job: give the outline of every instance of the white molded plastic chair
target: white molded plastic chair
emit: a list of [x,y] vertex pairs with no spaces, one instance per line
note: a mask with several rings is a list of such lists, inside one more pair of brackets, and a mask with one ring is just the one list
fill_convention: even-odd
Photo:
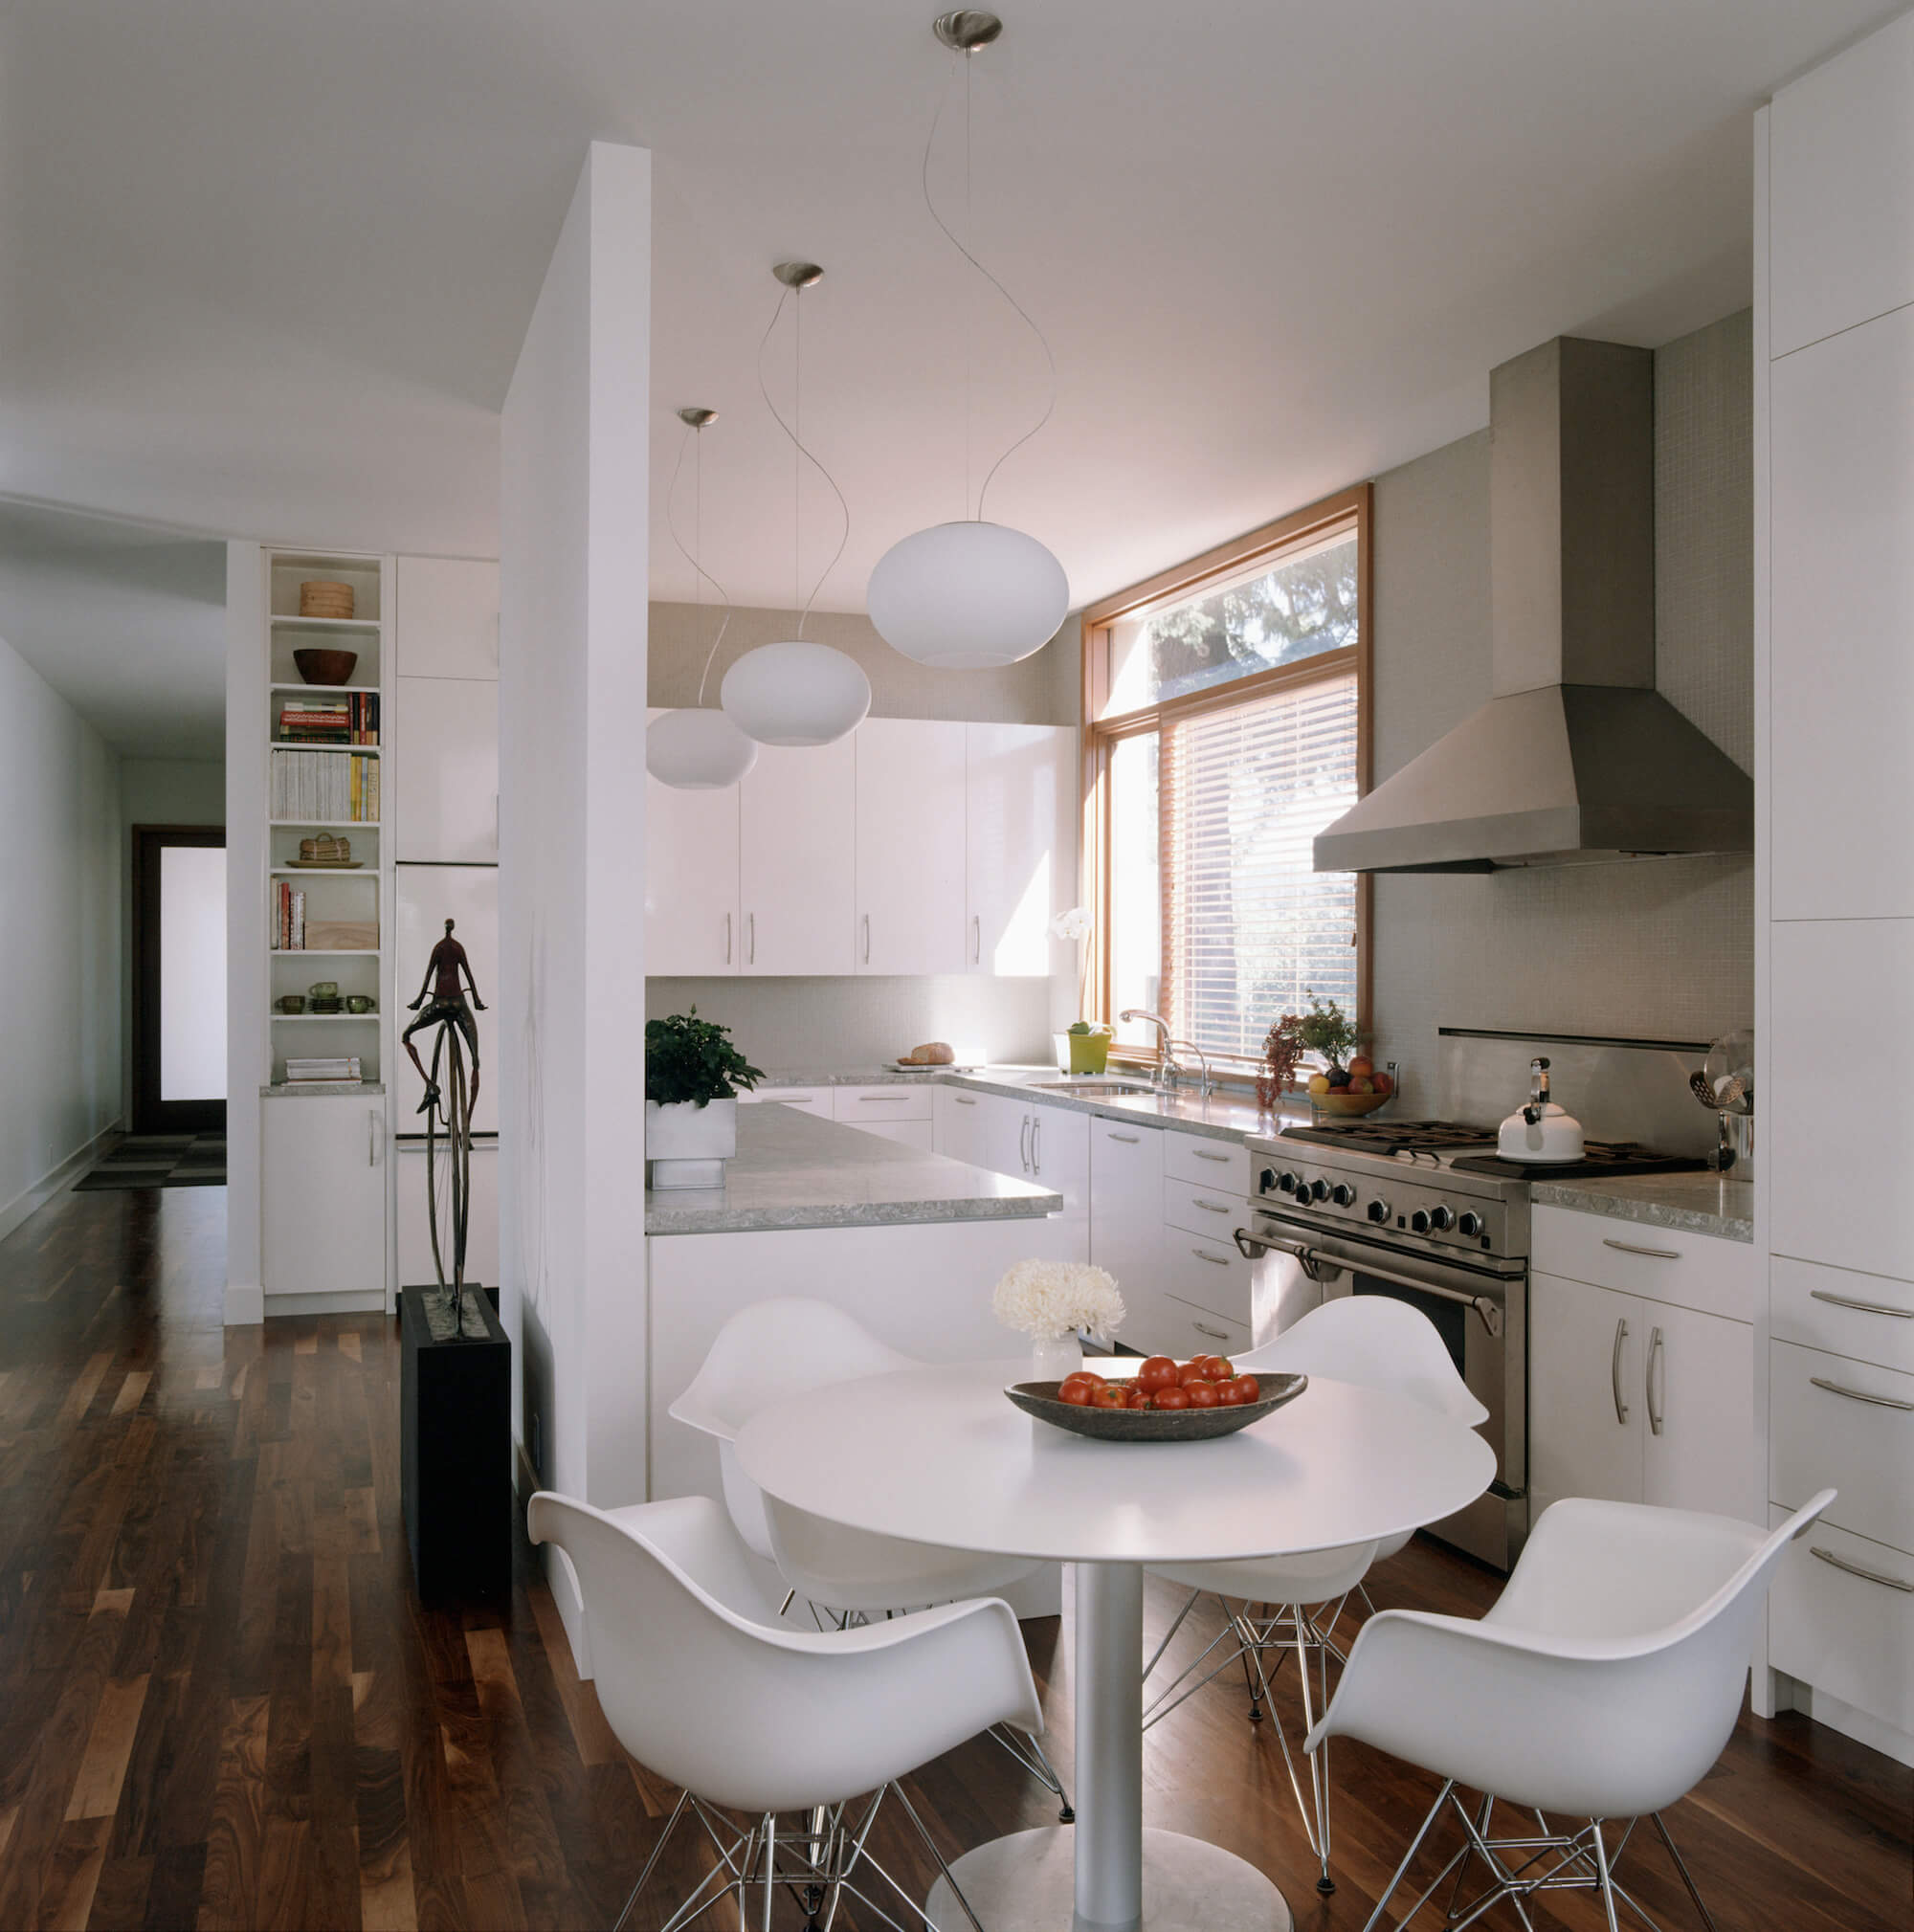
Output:
[[[1618,1899],[1654,1925],[1614,1874],[1635,1822],[1651,1816],[1704,1924],[1714,1923],[1658,1813],[1698,1785],[1718,1758],[1738,1719],[1758,1612],[1784,1551],[1835,1499],[1827,1489],[1771,1533],[1727,1518],[1602,1500],[1562,1499],[1542,1515],[1498,1604],[1480,1621],[1392,1610],[1369,1620],[1356,1639],[1333,1702],[1307,1741],[1311,1750],[1333,1735],[1355,1737],[1443,1777],[1443,1787],[1368,1923],[1377,1926],[1417,1851],[1446,1806],[1461,1820],[1465,1841],[1396,1926],[1406,1926],[1435,1891],[1455,1875],[1447,1925],[1463,1925],[1506,1896],[1526,1924],[1525,1898],[1551,1889],[1595,1889],[1614,1932]],[[1536,1832],[1498,1838],[1491,1829],[1497,1801],[1533,1814]],[[1462,1881],[1474,1857],[1486,1866],[1487,1891],[1463,1899]],[[1548,1812],[1590,1820],[1575,1832],[1551,1832]],[[1603,1823],[1629,1820],[1617,1843],[1604,1840]],[[1458,1794],[1458,1786],[1483,1794],[1473,1814]]]
[[[1260,1722],[1265,1703],[1275,1719],[1265,1660],[1274,1652],[1276,1670],[1291,1648],[1297,1656],[1306,1731],[1315,1725],[1309,1664],[1315,1659],[1318,1691],[1326,1706],[1328,1657],[1342,1654],[1332,1636],[1344,1602],[1378,1558],[1400,1551],[1413,1532],[1300,1555],[1228,1563],[1151,1566],[1155,1573],[1192,1591],[1145,1672],[1152,1669],[1200,1594],[1213,1591],[1222,1605],[1227,1622],[1216,1639],[1156,1698],[1145,1717],[1147,1727],[1240,1657],[1249,1690],[1251,1722]],[[1301,1372],[1391,1390],[1473,1428],[1489,1413],[1468,1388],[1433,1323],[1409,1303],[1384,1296],[1351,1296],[1326,1300],[1260,1348],[1235,1358],[1237,1368],[1257,1374]],[[1276,1735],[1298,1806],[1320,1863],[1318,1892],[1332,1892],[1326,1752],[1309,1751],[1311,1797],[1305,1802],[1287,1737],[1276,1718]],[[1193,1683],[1188,1682],[1221,1647],[1223,1656]],[[1325,1621],[1312,1615],[1310,1606],[1334,1605]],[[1257,1618],[1256,1604],[1272,1613]]]
[[[720,1863],[673,1912],[665,1932],[674,1932],[731,1891],[743,1922],[746,1887],[765,1887],[765,1923],[777,1887],[795,1888],[812,1917],[834,1918],[840,1890],[879,1911],[854,1880],[867,1864],[932,1932],[921,1907],[872,1856],[865,1842],[885,1791],[894,1791],[960,1899],[941,1854],[896,1780],[998,1721],[1039,1732],[1042,1716],[1014,1614],[1001,1600],[977,1600],[907,1614],[880,1624],[814,1632],[779,1628],[723,1508],[699,1496],[602,1512],[569,1498],[541,1491],[527,1506],[530,1541],[556,1543],[570,1559],[590,1630],[597,1695],[612,1731],[631,1755],[682,1792],[617,1922],[622,1926],[685,1811],[692,1810],[718,1848]],[[742,1832],[715,1808],[746,1813],[752,1822]],[[796,1812],[805,1822],[781,1833],[777,1815]]]
[[[742,1309],[724,1323],[692,1382],[668,1408],[672,1418],[717,1440],[725,1504],[740,1535],[756,1554],[777,1565],[790,1589],[783,1608],[799,1595],[846,1622],[891,1615],[905,1608],[995,1594],[1039,1567],[1029,1560],[969,1553],[857,1530],[772,1502],[738,1463],[734,1440],[746,1422],[764,1407],[815,1388],[924,1366],[887,1345],[846,1312],[818,1299],[772,1298]],[[1075,1817],[1066,1791],[1040,1746],[1028,1738],[1001,1729],[991,1735],[1057,1798],[1064,1823]]]

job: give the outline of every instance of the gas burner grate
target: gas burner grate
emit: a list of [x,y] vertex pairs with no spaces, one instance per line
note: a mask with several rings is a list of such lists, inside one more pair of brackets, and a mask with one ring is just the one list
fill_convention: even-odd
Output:
[[1280,1138],[1388,1156],[1408,1153],[1434,1152],[1494,1144],[1495,1130],[1474,1125],[1437,1121],[1387,1122],[1372,1121],[1356,1121],[1345,1126],[1285,1127]]
[[1457,1170],[1489,1177],[1545,1182],[1554,1180],[1637,1174],[1646,1175],[1706,1170],[1710,1164],[1704,1159],[1668,1154],[1636,1143],[1586,1142],[1583,1156],[1577,1161],[1563,1163],[1526,1163],[1503,1159],[1492,1153],[1459,1158],[1452,1164]]

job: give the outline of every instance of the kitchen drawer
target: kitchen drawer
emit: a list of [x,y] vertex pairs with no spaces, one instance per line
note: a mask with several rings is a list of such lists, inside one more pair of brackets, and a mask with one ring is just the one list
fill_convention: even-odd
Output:
[[830,1089],[834,1118],[841,1123],[868,1127],[880,1121],[929,1121],[933,1120],[934,1089],[929,1083],[905,1085],[841,1086]]
[[1535,1270],[1742,1321],[1753,1321],[1758,1272],[1752,1244],[1540,1205],[1532,1214],[1532,1264]]
[[1845,1529],[1914,1552],[1914,1489],[1905,1478],[1914,1465],[1914,1377],[1777,1341],[1770,1344],[1769,1407],[1770,1501],[1794,1509],[1824,1486],[1839,1490],[1828,1518]]
[[1774,1338],[1914,1374],[1914,1284],[1776,1255],[1770,1260],[1770,1332]]
[[[1775,1577],[1769,1604],[1769,1664],[1904,1731],[1914,1731],[1914,1558],[1830,1525],[1824,1517],[1786,1552]],[[1775,1510],[1772,1524],[1785,1521],[1786,1511]]]
[[1201,1353],[1218,1353],[1234,1358],[1249,1351],[1253,1342],[1247,1321],[1234,1321],[1200,1304],[1191,1304],[1173,1294],[1162,1298],[1162,1334],[1157,1344],[1161,1351],[1183,1361]]
[[1163,1285],[1167,1294],[1240,1324],[1246,1336],[1252,1329],[1251,1265],[1229,1239],[1191,1236],[1172,1227],[1163,1232]]
[[872,1119],[860,1119],[847,1123],[865,1133],[913,1146],[927,1152],[934,1151],[934,1123],[929,1121]]
[[1163,1134],[1165,1174],[1235,1196],[1248,1196],[1251,1191],[1251,1160],[1246,1144],[1166,1129]]
[[1234,1230],[1246,1226],[1251,1203],[1213,1188],[1166,1177],[1163,1191],[1163,1218],[1167,1228],[1202,1235],[1234,1250]]
[[829,1088],[762,1087],[755,1090],[739,1092],[740,1104],[756,1103],[776,1103],[788,1105],[819,1115],[827,1119],[832,1117],[831,1092]]

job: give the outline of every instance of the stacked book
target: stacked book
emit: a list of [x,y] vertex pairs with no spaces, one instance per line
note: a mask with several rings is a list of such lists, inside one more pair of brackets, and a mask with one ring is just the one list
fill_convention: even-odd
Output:
[[276,737],[280,743],[335,745],[375,745],[379,744],[379,694],[367,692],[345,694],[327,698],[300,698],[288,700],[279,713]]
[[271,754],[270,816],[276,820],[377,823],[380,816],[379,759],[366,754],[343,757],[323,750],[274,750]]
[[361,1059],[357,1056],[337,1056],[333,1057],[286,1058],[286,1085],[294,1087],[356,1087],[363,1084]]
[[305,946],[305,892],[281,879],[274,885],[270,911],[272,923],[271,946],[276,950],[302,950]]

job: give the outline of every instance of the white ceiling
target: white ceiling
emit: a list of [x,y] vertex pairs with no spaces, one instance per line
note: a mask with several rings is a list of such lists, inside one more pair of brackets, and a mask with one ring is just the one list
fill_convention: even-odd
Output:
[[219,760],[223,751],[225,701],[225,549],[222,544],[85,515],[0,501],[0,635],[122,754],[149,758]]
[[[935,1],[671,0],[14,0],[0,29],[0,491],[271,539],[470,555],[496,548],[497,410],[589,139],[638,142],[656,152],[655,592],[688,599],[694,579],[664,535],[661,501],[689,402],[723,411],[704,440],[705,560],[741,602],[780,605],[791,596],[791,459],[756,391],[755,351],[777,297],[768,265],[802,253],[830,271],[805,303],[805,425],[851,502],[851,541],[819,603],[857,610],[871,564],[910,528],[963,513],[965,354],[978,370],[973,446],[993,455],[1041,407],[1041,361],[1028,337],[935,233],[918,193],[922,143],[954,61],[927,32]],[[1027,0],[975,68],[975,242],[1049,334],[1059,371],[1056,418],[1001,474],[987,508],[1053,545],[1081,601],[1484,423],[1489,366],[1562,330],[1658,344],[1750,298],[1749,112],[1771,87],[1897,11],[1881,0],[1443,0],[1164,7],[1133,0]],[[819,483],[805,495],[807,575],[820,569],[836,536]],[[955,210],[959,122],[946,117],[937,176]]]

